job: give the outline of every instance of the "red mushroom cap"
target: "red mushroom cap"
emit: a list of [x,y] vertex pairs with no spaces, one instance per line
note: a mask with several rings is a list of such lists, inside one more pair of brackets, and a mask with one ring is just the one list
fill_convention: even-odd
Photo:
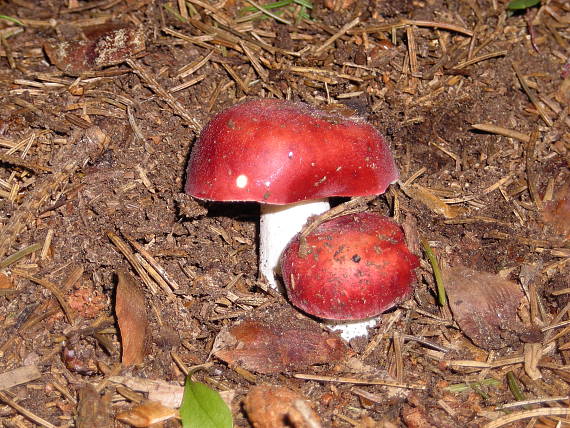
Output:
[[289,299],[292,304],[306,312],[324,319],[341,320],[356,320],[375,316],[403,301],[412,291],[411,285],[415,277],[413,270],[419,266],[418,258],[408,250],[404,241],[404,234],[399,225],[388,218],[374,213],[365,212],[335,218],[320,225],[306,237],[308,255],[302,257],[299,252],[300,241],[298,234],[283,252],[281,264],[283,278]]
[[398,178],[398,172],[389,148],[376,129],[361,119],[347,118],[337,114],[326,113],[308,105],[275,99],[259,99],[236,105],[218,114],[206,125],[192,151],[188,165],[185,192],[200,199],[223,201],[253,201],[277,204],[286,204],[304,200],[319,199],[334,196],[358,196],[380,194],[386,190],[387,186]]

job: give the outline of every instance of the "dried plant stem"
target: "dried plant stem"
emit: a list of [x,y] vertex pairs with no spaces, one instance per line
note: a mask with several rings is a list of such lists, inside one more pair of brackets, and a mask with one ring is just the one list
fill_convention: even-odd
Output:
[[521,72],[516,63],[512,62],[512,66],[519,81],[524,91],[538,112],[541,117],[547,125],[547,126],[552,127],[553,123],[551,119],[547,115],[544,109],[534,94],[530,89],[524,77]]
[[459,64],[452,68],[457,70],[474,64],[485,60],[501,56],[503,56],[507,55],[508,51],[506,50],[501,50],[503,51],[494,52],[479,56],[479,57],[472,58],[464,62]]
[[406,29],[406,34],[408,43],[409,65],[410,72],[411,76],[410,83],[412,91],[417,87],[418,80],[415,76],[418,70],[418,64],[416,50],[416,44],[415,39],[414,26],[407,26]]
[[33,422],[45,428],[57,428],[56,426],[47,421],[21,406],[14,401],[9,398],[4,392],[0,392],[0,401],[2,401],[24,416],[29,419]]
[[393,341],[393,346],[395,358],[395,375],[397,382],[403,382],[403,369],[404,367],[402,351],[402,345],[403,343],[401,334],[397,331],[394,331],[392,339]]
[[30,170],[37,171],[51,172],[52,168],[40,165],[34,162],[23,159],[17,156],[9,155],[4,153],[0,153],[0,161],[8,163],[17,166],[23,167]]
[[384,338],[395,323],[401,318],[402,314],[402,310],[397,310],[392,314],[386,323],[382,322],[382,328],[370,342],[362,353],[359,359],[363,360],[367,358],[376,348]]
[[367,33],[372,33],[384,31],[391,31],[391,30],[404,27],[408,25],[414,25],[418,27],[426,27],[438,29],[442,29],[456,32],[472,37],[474,33],[470,30],[454,24],[430,21],[404,19],[396,23],[377,25],[351,31],[353,34],[366,32]]
[[510,408],[530,405],[535,404],[551,402],[556,401],[562,401],[569,400],[570,396],[559,396],[557,397],[548,397],[519,401],[509,403],[496,407],[496,410],[508,409]]
[[248,94],[249,90],[248,86],[246,84],[237,73],[229,64],[223,63],[222,62],[222,66],[226,71],[233,79],[240,88],[245,94]]
[[210,52],[201,59],[191,63],[181,68],[178,72],[177,77],[181,79],[185,78],[198,70],[208,62],[215,52],[215,49],[211,49]]
[[119,236],[114,233],[109,231],[107,235],[111,241],[119,250],[125,257],[139,275],[143,281],[148,287],[153,294],[158,294],[158,289],[156,284],[151,278],[147,272],[137,259],[134,254],[130,249],[127,243],[124,242]]
[[535,156],[535,148],[539,135],[539,131],[534,131],[531,135],[529,140],[526,146],[526,165],[527,185],[533,201],[538,209],[541,210],[543,206],[542,200],[539,195],[536,184],[536,175],[533,167]]
[[201,126],[195,118],[189,115],[185,107],[183,106],[150,75],[146,71],[141,64],[129,58],[126,62],[145,83],[148,87],[160,97],[165,103],[169,105],[176,114],[186,121],[189,126],[196,132],[200,132]]
[[394,381],[379,379],[370,379],[368,380],[359,378],[345,377],[325,376],[306,374],[294,374],[294,377],[298,379],[311,380],[325,382],[330,382],[347,383],[363,385],[381,385],[399,388],[414,389],[425,390],[426,386],[425,385],[409,383],[403,383]]
[[315,50],[314,53],[317,55],[324,51],[327,48],[335,41],[360,22],[358,17],[343,26],[338,32],[333,35]]
[[530,136],[510,129],[498,126],[491,124],[471,124],[471,128],[487,132],[504,136],[517,139],[524,142],[528,142],[530,140]]
[[30,224],[43,204],[60,185],[79,169],[104,149],[110,140],[98,127],[93,126],[85,130],[84,134],[77,143],[66,146],[61,149],[55,158],[63,160],[62,164],[54,169],[54,173],[38,181],[35,190],[28,194],[10,220],[0,231],[0,259],[4,256],[17,236]]
[[175,280],[171,279],[165,270],[147,250],[140,244],[136,240],[129,236],[125,236],[129,242],[141,255],[160,275],[167,284],[174,290],[178,289],[180,287]]
[[70,323],[73,324],[75,317],[73,311],[67,302],[64,296],[56,285],[49,281],[41,278],[37,278],[25,271],[20,269],[13,269],[12,272],[14,274],[27,279],[49,290],[56,298],[61,307]]
[[481,428],[498,428],[505,425],[510,424],[519,420],[543,416],[565,416],[570,415],[570,408],[554,407],[545,407],[547,408],[542,408],[522,411],[513,413],[499,418],[493,421],[486,424]]

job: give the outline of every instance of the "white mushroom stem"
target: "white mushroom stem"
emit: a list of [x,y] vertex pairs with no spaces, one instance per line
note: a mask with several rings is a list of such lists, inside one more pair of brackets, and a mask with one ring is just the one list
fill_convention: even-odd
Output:
[[368,328],[372,328],[376,326],[378,322],[378,317],[367,319],[366,320],[346,322],[341,324],[333,324],[332,322],[327,325],[328,329],[330,330],[339,332],[341,337],[347,341],[349,341],[357,337],[369,337]]
[[275,280],[281,254],[294,235],[300,231],[307,221],[309,217],[321,214],[330,209],[330,205],[327,199],[319,199],[321,200],[304,201],[292,204],[283,205],[261,204],[260,217],[259,257],[260,271],[261,275],[266,278],[270,286],[274,289],[284,292],[283,287]]

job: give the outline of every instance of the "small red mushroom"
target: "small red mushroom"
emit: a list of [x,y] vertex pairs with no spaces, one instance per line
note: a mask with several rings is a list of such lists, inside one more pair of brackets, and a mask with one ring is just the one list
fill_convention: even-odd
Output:
[[326,198],[334,196],[358,196],[382,194],[390,184],[398,180],[398,172],[388,145],[376,129],[361,118],[346,117],[338,113],[324,112],[306,104],[274,99],[257,99],[233,106],[216,115],[205,127],[193,148],[188,164],[185,191],[196,198],[213,201],[255,201],[261,203],[260,240],[260,271],[275,289],[274,271],[282,251],[293,235],[298,232],[310,216],[324,212],[330,207]]
[[343,216],[324,222],[306,236],[306,249],[304,254],[300,254],[300,235],[296,236],[285,249],[282,256],[281,268],[289,300],[295,306],[312,315],[328,320],[359,320],[375,316],[393,307],[407,298],[412,292],[412,284],[415,278],[414,269],[419,266],[419,259],[406,247],[404,234],[400,226],[390,219],[375,213],[364,212]]

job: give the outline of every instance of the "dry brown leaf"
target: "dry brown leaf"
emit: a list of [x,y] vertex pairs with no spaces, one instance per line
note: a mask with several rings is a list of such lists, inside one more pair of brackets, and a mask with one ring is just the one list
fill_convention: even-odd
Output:
[[148,401],[144,403],[124,412],[117,414],[116,417],[119,421],[129,424],[136,427],[148,427],[153,424],[165,421],[174,417],[178,414],[177,410],[164,406],[158,402]]
[[568,179],[564,185],[559,189],[554,200],[544,204],[543,217],[544,222],[550,225],[559,233],[564,236],[565,239],[570,239],[570,179]]
[[402,187],[402,189],[407,196],[422,203],[437,214],[441,215],[448,219],[454,218],[466,212],[463,208],[447,204],[437,196],[424,187],[416,184],[413,185]]
[[330,333],[323,332],[318,326],[308,323],[302,328],[283,325],[270,325],[259,321],[247,320],[239,324],[221,331],[216,338],[213,349],[214,355],[231,365],[237,365],[252,371],[262,373],[276,373],[289,370],[302,369],[314,364],[333,363],[341,360],[349,356],[350,352],[344,342],[337,336]]
[[[56,67],[70,74],[78,74],[85,71],[94,70],[120,63],[145,49],[144,33],[142,30],[124,26],[124,24],[108,24],[104,30],[90,31],[84,28],[82,34],[77,34],[68,40],[51,41],[44,44],[44,49],[50,60]],[[88,40],[77,40],[85,36]]]
[[143,363],[146,352],[146,335],[149,330],[149,323],[146,311],[145,299],[143,291],[130,274],[126,272],[118,272],[118,282],[116,296],[115,310],[120,331],[122,344],[122,363],[127,366]]
[[[312,410],[305,399],[298,393],[288,388],[279,386],[267,385],[259,385],[251,388],[244,401],[244,406],[248,416],[254,428],[300,428],[308,428],[320,425],[320,419],[316,413]],[[308,410],[299,411],[299,399],[306,405],[302,408]],[[294,421],[293,425],[290,423]]]
[[442,269],[445,287],[449,298],[449,303],[455,319],[463,332],[477,345],[485,349],[499,349],[508,345],[518,344],[522,340],[526,341],[539,339],[540,333],[533,327],[526,327],[518,320],[517,311],[523,297],[520,286],[497,275],[485,272],[476,271],[462,266],[456,267],[446,267]]

